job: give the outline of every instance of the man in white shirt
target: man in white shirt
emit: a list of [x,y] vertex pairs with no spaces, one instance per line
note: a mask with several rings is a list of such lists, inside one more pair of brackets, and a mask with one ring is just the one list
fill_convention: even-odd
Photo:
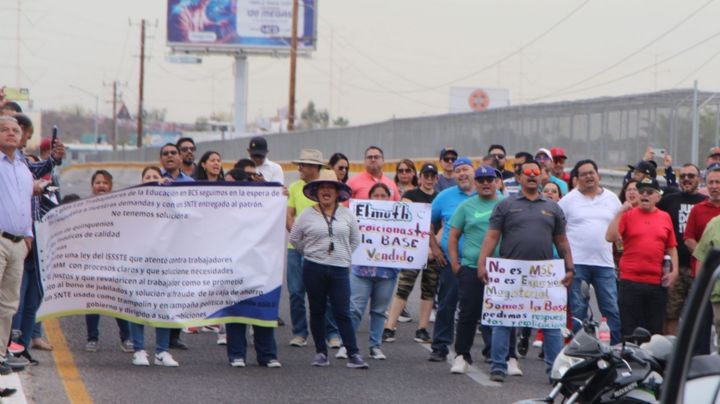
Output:
[[272,182],[277,182],[284,185],[284,176],[282,168],[279,164],[271,161],[267,158],[268,150],[267,142],[264,137],[259,136],[251,138],[247,151],[251,159],[255,162],[257,170],[262,174],[265,181]]
[[[606,318],[611,331],[611,344],[621,343],[617,285],[611,244],[605,240],[605,232],[622,205],[613,192],[600,188],[600,178],[596,162],[589,160],[580,160],[575,167],[577,174],[577,187],[560,199],[559,204],[564,212],[567,222],[566,230],[572,253],[575,266],[575,275],[571,286],[570,305],[572,316],[581,320],[587,318],[588,302],[582,297],[581,286],[582,280],[593,285],[602,315]],[[579,324],[574,324],[575,329],[579,328]]]

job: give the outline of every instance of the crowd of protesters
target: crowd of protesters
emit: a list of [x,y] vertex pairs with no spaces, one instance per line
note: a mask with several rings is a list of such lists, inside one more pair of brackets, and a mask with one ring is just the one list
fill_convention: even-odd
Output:
[[[321,367],[330,365],[329,348],[351,368],[367,368],[356,334],[365,312],[369,309],[368,357],[383,361],[393,354],[381,344],[395,342],[397,323],[404,315],[415,281],[420,278],[420,304],[415,341],[431,345],[430,361],[444,363],[453,349],[451,373],[464,374],[473,363],[471,352],[476,332],[482,335],[484,361],[490,363],[490,379],[501,383],[507,376],[522,376],[519,359],[527,355],[533,330],[481,325],[484,288],[489,279],[485,261],[490,257],[524,260],[563,259],[565,272],[561,282],[568,290],[568,315],[582,321],[590,310],[580,287],[583,282],[591,284],[615,344],[639,325],[654,333],[675,334],[685,300],[705,254],[720,232],[720,148],[712,148],[703,168],[686,163],[675,172],[670,155],[663,156],[664,188],[658,181],[658,165],[650,148],[640,162],[630,166],[619,196],[602,186],[597,163],[579,158],[570,171],[565,164],[569,157],[561,146],[516,152],[511,162],[503,145],[493,144],[478,165],[466,156],[479,151],[443,147],[436,162],[399,161],[389,177],[382,147],[370,146],[364,151],[362,171],[350,176],[350,160],[341,152],[333,154],[327,161],[317,149],[302,149],[297,160],[298,180],[287,185],[287,284],[292,334],[288,346],[305,348],[311,335],[316,352],[310,364]],[[33,133],[32,121],[9,103],[0,117],[0,295],[0,375],[36,363],[30,349],[52,350],[34,319],[42,297],[32,223],[62,201],[55,167],[60,165],[65,152],[62,140],[41,142],[41,157],[25,153],[24,147]],[[356,218],[347,207],[348,199],[369,199],[431,204],[432,227],[427,264],[421,271],[352,265],[351,256],[361,241]],[[273,182],[286,185],[282,167],[268,158],[268,143],[262,136],[250,139],[245,157],[225,173],[221,152],[208,150],[196,161],[194,139],[185,137],[160,147],[158,164],[145,167],[137,183],[157,183],[207,181]],[[246,324],[202,327],[219,333],[218,344],[227,346],[228,363],[233,367],[246,367],[247,349]],[[120,349],[133,354],[132,364],[149,367],[142,326],[118,319]],[[179,367],[169,350],[188,349],[178,329],[158,328],[156,334],[154,363],[160,366]],[[252,335],[259,365],[279,369],[274,328],[254,325]],[[700,314],[702,323],[695,353],[710,353],[712,325],[720,326],[720,291]],[[565,341],[560,329],[542,329],[534,337],[549,370]],[[112,191],[113,174],[99,169],[89,180],[93,196]],[[98,315],[87,315],[87,352],[98,350]],[[0,396],[13,393],[8,389],[0,391]],[[569,321],[569,328],[578,327],[577,322]]]

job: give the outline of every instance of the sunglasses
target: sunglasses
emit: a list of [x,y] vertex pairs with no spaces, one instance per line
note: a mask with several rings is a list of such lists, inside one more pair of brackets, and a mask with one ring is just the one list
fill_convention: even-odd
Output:
[[641,195],[650,195],[656,192],[658,192],[657,191],[651,188],[645,188],[638,190],[638,192]]
[[505,155],[500,153],[496,154],[490,154],[490,156],[495,158],[499,160],[505,158]]
[[550,160],[550,156],[549,158],[548,156],[543,154],[544,155],[539,155],[535,157],[535,160],[538,161],[546,161]]
[[397,169],[397,173],[402,174],[408,174],[413,173],[413,170],[409,168],[404,168],[406,169],[401,168],[399,169]]
[[180,151],[185,153],[188,152],[195,152],[196,150],[196,148],[192,146],[185,146],[187,147],[182,147],[179,149]]
[[163,156],[177,155],[178,153],[179,152],[172,150],[174,151],[164,151],[160,154]]
[[350,168],[347,166],[337,166],[336,168],[341,171],[346,171]]
[[680,179],[693,179],[697,177],[697,175],[692,173],[682,173],[679,175]]
[[536,176],[540,175],[540,169],[535,168],[533,169],[527,168],[522,171],[523,174],[527,176]]
[[492,183],[496,180],[495,179],[494,177],[478,177],[474,179],[476,180],[475,181],[481,184],[486,183]]
[[454,163],[457,159],[457,157],[446,157],[442,159],[444,160],[443,161],[447,163]]
[[382,158],[382,155],[368,155],[364,158],[371,160],[378,160]]

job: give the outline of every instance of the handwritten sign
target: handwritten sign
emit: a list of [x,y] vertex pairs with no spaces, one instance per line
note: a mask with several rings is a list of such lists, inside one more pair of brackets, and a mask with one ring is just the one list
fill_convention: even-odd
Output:
[[361,235],[361,244],[354,252],[352,258],[352,265],[376,266],[409,269],[422,269],[427,261],[429,245],[431,208],[431,204],[369,200],[350,200],[350,208],[357,218]]
[[564,260],[531,261],[515,260],[496,258],[487,258],[486,265],[489,281],[484,290],[483,310],[481,324],[495,326],[526,327],[546,329],[559,329],[566,327],[567,299],[567,291],[561,282],[564,277]]

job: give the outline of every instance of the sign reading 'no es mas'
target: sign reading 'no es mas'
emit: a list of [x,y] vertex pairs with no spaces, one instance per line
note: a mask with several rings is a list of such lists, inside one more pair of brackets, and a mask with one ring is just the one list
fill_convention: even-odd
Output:
[[351,264],[356,265],[413,269],[422,269],[427,262],[429,245],[431,208],[430,204],[369,200],[350,200],[350,208],[357,218],[361,235],[361,245],[354,251]]
[[486,262],[486,268],[488,272],[488,283],[485,287],[481,321],[482,325],[555,329],[566,327],[567,292],[562,283],[564,276],[564,260],[533,261],[515,260],[496,258],[488,258]]

